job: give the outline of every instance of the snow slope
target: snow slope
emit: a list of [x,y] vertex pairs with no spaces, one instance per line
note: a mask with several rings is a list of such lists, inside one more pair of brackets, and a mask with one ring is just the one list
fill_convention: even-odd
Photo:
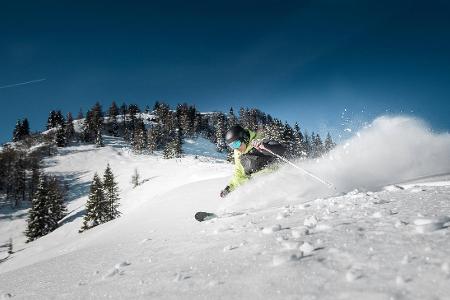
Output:
[[[51,234],[27,245],[17,238],[14,254],[0,265],[0,289],[4,298],[25,299],[96,299],[203,298],[266,299],[450,299],[450,163],[450,139],[448,134],[434,135],[417,120],[403,117],[385,118],[377,120],[326,158],[316,161],[300,162],[302,166],[336,184],[336,190],[324,187],[296,171],[283,166],[278,172],[257,178],[225,199],[217,198],[218,191],[225,186],[232,171],[232,165],[215,158],[189,156],[176,160],[164,160],[157,156],[144,156],[131,154],[119,140],[108,139],[106,148],[83,146],[64,148],[58,155],[47,160],[47,171],[65,176],[71,188],[69,214],[61,227]],[[117,177],[121,191],[123,217],[80,234],[76,231],[80,228],[89,183],[95,171],[102,172],[108,161]],[[200,223],[192,217],[197,210],[224,212],[224,217]],[[130,177],[136,167],[144,182],[135,189],[131,189]],[[3,226],[11,222],[5,218],[0,220],[1,242],[9,237]],[[15,226],[24,221],[23,216],[17,215]],[[427,143],[427,147],[415,142],[416,138]],[[425,175],[433,176],[414,180]]]

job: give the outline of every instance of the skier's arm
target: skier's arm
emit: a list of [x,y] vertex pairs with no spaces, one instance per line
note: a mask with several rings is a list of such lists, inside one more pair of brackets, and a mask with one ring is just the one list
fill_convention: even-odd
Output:
[[286,151],[286,147],[280,143],[275,141],[254,141],[254,142],[253,146],[259,151],[265,155],[269,156],[273,156],[270,152],[266,151],[265,148],[269,150],[278,155],[282,156],[284,155]]
[[245,171],[243,166],[237,153],[235,153],[234,156],[234,173],[233,177],[229,183],[229,185],[228,183],[229,191],[233,191],[234,190],[240,185],[247,181],[249,177],[245,174]]

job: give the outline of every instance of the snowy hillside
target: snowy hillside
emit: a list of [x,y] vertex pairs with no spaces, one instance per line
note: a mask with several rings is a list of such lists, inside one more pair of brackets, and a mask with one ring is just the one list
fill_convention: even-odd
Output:
[[[70,213],[57,230],[27,245],[22,233],[25,227],[26,210],[0,214],[0,243],[13,237],[15,253],[0,264],[0,294],[3,298],[24,299],[131,299],[192,298],[211,299],[222,298],[245,299],[450,299],[450,136],[446,134],[433,134],[419,121],[404,117],[381,117],[322,159],[298,162],[301,166],[333,183],[336,189],[330,189],[292,168],[284,166],[277,172],[259,177],[222,200],[217,194],[227,184],[234,166],[212,153],[213,149],[203,140],[185,140],[186,158],[166,160],[157,155],[135,155],[128,150],[120,139],[105,138],[106,147],[81,146],[61,148],[57,156],[46,159],[46,171],[65,177],[70,188],[68,208]],[[121,192],[122,217],[79,234],[90,182],[95,171],[102,173],[108,162],[117,178]],[[193,219],[195,211],[217,212],[222,217],[201,223]],[[141,175],[141,185],[133,189],[130,181],[135,168]]]

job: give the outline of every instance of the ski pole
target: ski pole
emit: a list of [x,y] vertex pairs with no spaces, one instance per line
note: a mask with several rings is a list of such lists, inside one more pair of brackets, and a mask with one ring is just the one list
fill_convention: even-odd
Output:
[[330,188],[332,188],[336,189],[333,184],[330,183],[322,179],[308,171],[293,163],[287,159],[282,156],[275,153],[269,149],[268,149],[262,144],[258,147],[268,152],[281,160],[287,163],[293,167],[301,171],[320,182],[324,184]]

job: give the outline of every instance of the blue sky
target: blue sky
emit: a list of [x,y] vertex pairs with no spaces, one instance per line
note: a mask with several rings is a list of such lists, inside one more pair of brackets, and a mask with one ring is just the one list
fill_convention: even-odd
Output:
[[187,101],[203,111],[256,106],[274,116],[290,122],[298,121],[304,129],[324,133],[330,129],[336,137],[344,128],[342,116],[356,124],[384,113],[408,113],[425,119],[436,131],[450,131],[450,3],[444,1],[318,1],[174,1],[130,1],[118,3],[111,1],[38,1],[4,2],[0,14],[0,87],[43,78],[47,80],[13,87],[0,88],[0,143],[9,140],[17,118],[28,117],[33,130],[43,129],[49,110],[58,109],[76,114],[81,106],[85,111],[98,100],[106,109],[112,100],[151,106],[157,99],[173,105]]

